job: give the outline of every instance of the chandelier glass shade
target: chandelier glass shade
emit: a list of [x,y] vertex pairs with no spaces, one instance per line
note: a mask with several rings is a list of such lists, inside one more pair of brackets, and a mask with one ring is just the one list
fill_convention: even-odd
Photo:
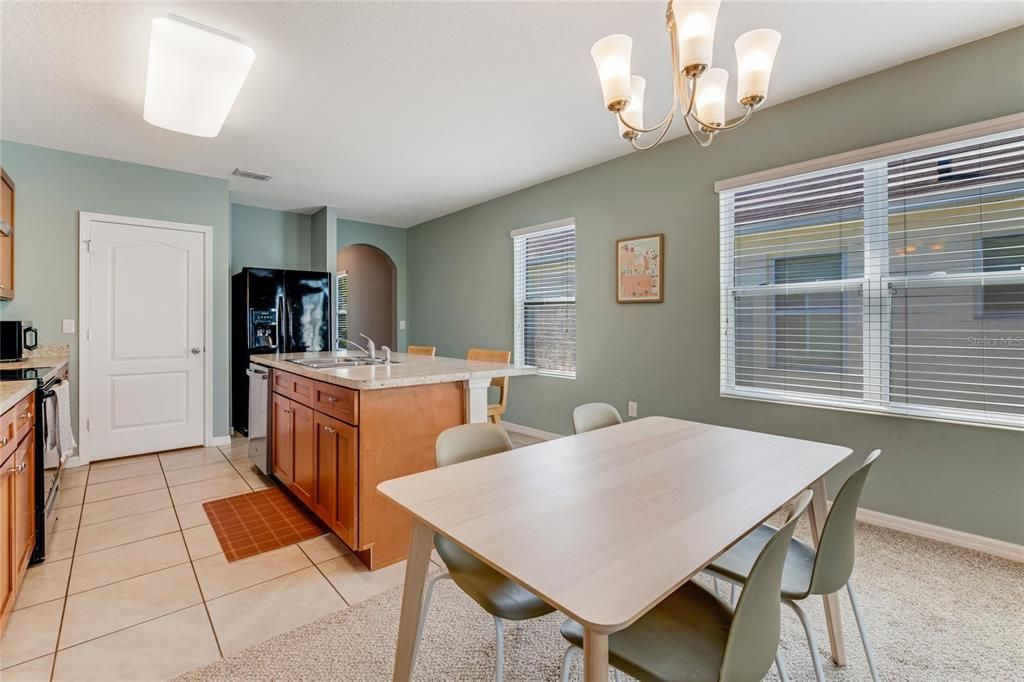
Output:
[[[620,135],[638,150],[652,149],[664,139],[676,116],[680,115],[690,135],[703,146],[708,146],[719,132],[733,129],[745,123],[766,98],[775,57],[781,40],[780,32],[770,29],[756,29],[743,34],[735,42],[737,65],[736,100],[746,111],[735,121],[727,122],[725,112],[729,72],[722,68],[711,68],[715,33],[720,1],[677,2],[669,0],[665,17],[672,58],[673,88],[672,107],[655,126],[644,128],[644,92],[647,81],[631,72],[632,38],[622,34],[609,35],[596,42],[590,51],[598,73],[605,107],[616,115]],[[640,137],[649,134],[654,137],[653,143],[641,144]]]

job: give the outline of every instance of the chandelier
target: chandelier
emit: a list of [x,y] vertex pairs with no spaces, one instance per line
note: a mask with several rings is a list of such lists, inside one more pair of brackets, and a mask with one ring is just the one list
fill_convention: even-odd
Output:
[[[765,101],[774,60],[782,35],[773,29],[756,29],[743,34],[735,42],[738,69],[737,86],[737,101],[746,110],[742,117],[730,123],[725,121],[725,102],[729,73],[724,68],[711,68],[714,34],[721,0],[698,2],[680,2],[677,10],[675,0],[669,0],[665,16],[666,28],[670,38],[673,80],[673,96],[671,109],[658,124],[649,128],[643,127],[643,105],[646,79],[631,73],[632,38],[622,34],[609,35],[595,43],[591,51],[599,76],[605,105],[617,117],[620,136],[630,142],[634,149],[642,151],[655,147],[664,139],[677,113],[681,114],[690,135],[702,146],[709,146],[717,133],[739,127],[749,119],[755,109]],[[645,145],[638,143],[640,135],[656,133],[655,141]]]

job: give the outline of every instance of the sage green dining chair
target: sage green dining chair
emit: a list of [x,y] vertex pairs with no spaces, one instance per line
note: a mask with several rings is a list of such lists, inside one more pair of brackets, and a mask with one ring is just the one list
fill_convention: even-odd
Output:
[[[504,620],[518,621],[531,619],[551,613],[555,609],[535,595],[473,556],[445,537],[434,534],[435,547],[448,571],[432,578],[428,583],[413,656],[414,666],[435,586],[442,580],[450,579],[494,618],[496,632],[496,659],[495,678],[497,682],[502,682],[504,673]],[[439,435],[435,444],[436,466],[443,467],[511,450],[513,445],[502,427],[489,423],[474,423],[449,428]]]
[[606,403],[588,403],[575,408],[573,412],[573,421],[574,433],[578,434],[622,423],[622,418],[614,406]]
[[[846,587],[873,682],[879,679],[873,654],[857,599],[850,580],[855,560],[856,513],[863,488],[871,468],[881,453],[876,450],[869,454],[863,463],[844,483],[836,495],[823,527],[817,550],[796,539],[790,541],[784,567],[781,595],[782,601],[795,612],[805,631],[817,681],[824,682],[824,674],[813,630],[805,613],[796,602],[812,596],[820,596],[837,592]],[[708,566],[706,570],[712,577],[740,586],[748,584],[751,568],[763,545],[777,533],[771,525],[763,525],[753,531]]]
[[[779,642],[781,609],[779,595],[787,549],[797,522],[808,506],[813,493],[804,490],[798,497],[784,525],[767,538],[750,569],[747,584],[733,609],[731,605],[695,582],[689,581],[624,630],[611,634],[608,640],[609,664],[641,681],[672,682],[720,681],[725,682],[755,682],[762,679],[777,658]],[[582,650],[584,627],[569,619],[562,625],[561,633],[570,644],[563,659],[561,680],[567,682],[574,657]]]

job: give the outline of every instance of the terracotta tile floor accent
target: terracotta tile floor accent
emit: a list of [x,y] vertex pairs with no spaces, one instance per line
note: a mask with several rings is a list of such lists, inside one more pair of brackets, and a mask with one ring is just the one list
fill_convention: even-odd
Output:
[[234,561],[322,535],[328,531],[297,502],[278,487],[207,502],[203,506],[228,562]]

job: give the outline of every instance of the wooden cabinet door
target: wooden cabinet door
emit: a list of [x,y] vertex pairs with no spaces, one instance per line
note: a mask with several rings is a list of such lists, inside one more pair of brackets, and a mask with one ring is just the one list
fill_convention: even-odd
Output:
[[357,531],[358,517],[357,507],[358,503],[358,430],[344,422],[327,418],[333,431],[326,434],[333,437],[335,450],[335,505],[334,514],[330,524],[333,531],[350,547],[358,547],[358,535]]
[[31,433],[21,443],[14,456],[16,462],[15,477],[15,532],[16,570],[17,574],[27,567],[35,544],[35,492],[34,477],[35,467],[34,446],[35,434]]
[[313,502],[316,473],[315,468],[315,439],[314,412],[309,408],[294,401],[290,401],[290,406],[292,410],[294,466],[292,481],[289,487],[304,504],[311,506]]
[[[13,181],[4,172],[0,181],[0,219],[5,225],[4,229],[0,229],[0,299],[9,300],[14,298],[14,190]],[[9,233],[4,232],[9,229]]]
[[273,443],[272,460],[272,473],[282,482],[286,484],[292,483],[294,470],[294,413],[291,405],[291,401],[275,393],[273,394],[271,423]]
[[0,469],[0,630],[1,632],[14,603],[14,592],[16,572],[15,559],[16,550],[14,545],[15,527],[14,489],[15,485],[15,458],[13,454]]
[[336,420],[317,412],[314,416],[315,439],[314,437],[316,474],[311,508],[318,517],[330,526],[335,515],[337,450],[338,444]]

